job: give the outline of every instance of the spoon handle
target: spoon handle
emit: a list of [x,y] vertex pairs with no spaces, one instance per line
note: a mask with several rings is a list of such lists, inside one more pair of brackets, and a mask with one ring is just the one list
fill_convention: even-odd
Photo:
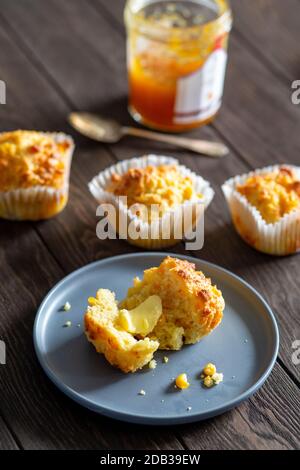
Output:
[[129,135],[153,140],[170,144],[190,150],[199,154],[202,154],[207,156],[220,158],[228,154],[229,150],[224,144],[215,142],[211,142],[203,140],[197,139],[192,139],[165,134],[162,134],[155,132],[137,128],[129,127],[124,127],[122,130],[124,135]]

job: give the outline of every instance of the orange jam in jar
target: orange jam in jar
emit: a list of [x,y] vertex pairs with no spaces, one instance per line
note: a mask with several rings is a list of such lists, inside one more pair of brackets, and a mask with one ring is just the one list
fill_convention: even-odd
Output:
[[127,51],[129,86],[129,109],[132,117],[143,124],[160,130],[178,132],[188,130],[206,124],[212,120],[221,106],[227,57],[228,38],[232,23],[231,11],[226,0],[128,0],[125,10],[125,18],[128,40]]

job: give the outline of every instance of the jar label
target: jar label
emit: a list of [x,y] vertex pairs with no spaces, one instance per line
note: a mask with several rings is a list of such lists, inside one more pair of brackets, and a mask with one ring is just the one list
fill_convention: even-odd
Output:
[[222,48],[217,48],[208,58],[204,64],[199,70],[188,76],[178,80],[174,114],[174,123],[179,124],[185,124],[192,123],[199,120],[204,120],[213,116],[220,109],[223,92],[227,57],[227,52]]

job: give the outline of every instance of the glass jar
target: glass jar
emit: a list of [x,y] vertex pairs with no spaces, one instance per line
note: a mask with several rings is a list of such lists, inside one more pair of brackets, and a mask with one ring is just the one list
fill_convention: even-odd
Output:
[[228,39],[232,24],[231,12],[227,0],[127,0],[125,11],[125,21],[127,29],[127,54],[129,85],[129,111],[135,120],[147,126],[161,130],[177,132],[188,130],[208,123],[215,117],[221,105],[226,67]]

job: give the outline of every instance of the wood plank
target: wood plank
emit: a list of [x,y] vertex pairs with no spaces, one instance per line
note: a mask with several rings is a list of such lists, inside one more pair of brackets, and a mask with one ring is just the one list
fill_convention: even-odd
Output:
[[122,425],[83,409],[61,394],[48,380],[39,365],[33,349],[32,338],[32,328],[36,310],[44,295],[64,275],[29,225],[0,221],[0,258],[1,262],[0,287],[1,337],[7,344],[7,365],[1,369],[0,381],[1,387],[1,412],[25,449],[95,449],[122,448],[131,449],[144,448],[148,449],[169,448],[178,449],[182,448],[170,429],[163,429],[158,437],[155,428],[146,431],[134,426]]
[[[300,8],[298,0],[287,0],[285,3],[280,0],[258,0],[254,3],[247,0],[231,0],[231,5],[233,10],[234,26],[234,34],[238,32],[238,38],[242,41],[247,41],[246,48],[250,46],[256,54],[257,58],[262,61],[285,81],[286,85],[290,88],[290,83],[297,78],[299,73],[298,60],[298,50],[297,46],[300,39],[299,20]],[[125,2],[125,0],[116,0],[113,5],[109,5],[103,0],[92,0],[95,6],[100,3],[102,7],[107,8],[109,13],[113,12],[115,17],[121,18]]]
[[[285,314],[288,286],[281,285],[282,271],[289,278],[295,288],[298,288],[299,279],[296,258],[284,258],[279,266],[276,259],[255,252],[246,246],[237,236],[229,223],[228,216],[224,211],[224,204],[222,196],[218,190],[217,197],[207,216],[207,232],[205,248],[198,255],[233,270],[244,277],[265,295],[279,317],[283,333],[281,357],[299,378],[299,372],[291,363],[291,338],[300,331],[299,317],[293,307],[296,300],[291,297],[289,309],[293,318],[292,324]],[[105,68],[111,79],[111,89],[121,96],[123,105],[120,113],[120,100],[113,101],[110,112],[114,115],[119,114],[124,120],[128,120],[124,104],[126,97],[126,83],[119,84],[119,77],[125,75],[125,55],[113,28],[100,18],[93,16],[82,2],[72,2],[72,12],[69,6],[52,2],[51,19],[36,2],[32,13],[44,24],[44,37],[51,37],[54,22],[57,27],[63,27],[60,19],[68,16],[72,43],[66,45],[71,51],[74,46],[79,54],[83,32],[88,30],[83,48],[92,47],[91,54],[82,56],[83,67],[77,72],[78,83],[84,83],[88,79],[87,87],[68,86],[76,71],[65,64],[57,64],[57,60],[51,59],[55,50],[60,48],[60,43],[55,43],[47,55],[48,72],[55,71],[55,77],[61,83],[66,85],[65,92],[70,100],[78,100],[78,106],[84,107],[84,103],[90,103],[98,92],[100,80],[105,74],[100,62],[99,83],[89,79],[95,76],[95,59],[90,60],[91,56],[101,57],[102,52],[98,45],[109,36],[112,49],[120,51],[113,62],[113,54],[107,53],[111,64]],[[182,160],[211,180],[213,175],[215,183],[219,185],[228,177],[238,172],[249,171],[234,155],[220,162],[188,156],[181,152]],[[116,156],[120,159],[150,150],[149,144],[131,139],[112,148]],[[31,16],[24,11],[17,9],[14,13],[14,20],[22,30],[27,30],[26,37],[32,48],[36,42],[38,31],[30,26]],[[80,170],[89,177],[100,169],[93,159],[87,157],[86,164]],[[46,55],[46,48],[41,44],[35,50],[41,61]],[[207,128],[196,132],[203,136],[215,137],[213,130]],[[42,234],[52,246],[53,237],[48,235],[47,226]],[[78,17],[85,18],[80,24],[80,35],[77,37]],[[161,146],[151,144],[151,150],[157,151],[162,150]],[[257,276],[257,265],[265,267]],[[225,251],[224,244],[225,237],[228,244]],[[48,50],[49,41],[44,40]],[[86,252],[82,245],[80,253]],[[97,34],[100,41],[94,41]],[[276,292],[282,292],[282,296],[278,296]],[[215,225],[218,220],[218,229]],[[231,253],[237,254],[234,258]],[[123,247],[127,247],[124,242]]]
[[299,0],[259,0],[255,2],[250,2],[246,0],[232,0],[231,3],[233,10],[235,31],[239,32],[239,37],[247,43],[252,48],[255,55],[269,67],[276,74],[284,81],[286,86],[289,88],[292,81],[299,78],[299,60],[298,45],[300,41],[300,30],[299,26],[300,8]]
[[[163,430],[158,439],[155,428],[146,432],[135,427],[127,426],[126,433],[124,426],[82,409],[61,394],[48,380],[38,364],[32,345],[32,326],[36,310],[43,297],[57,281],[77,264],[81,265],[88,259],[109,255],[107,248],[95,242],[94,226],[86,212],[83,188],[86,184],[73,170],[71,201],[66,213],[51,221],[39,224],[0,222],[0,257],[1,261],[0,282],[0,337],[7,343],[8,363],[1,371],[1,398],[0,409],[24,448],[85,448],[96,449],[105,448],[148,449],[169,448],[178,449],[183,448],[170,429]],[[58,120],[64,113],[64,105],[47,83],[30,68],[27,60],[19,52],[11,40],[0,29],[0,44],[6,51],[6,55],[0,57],[2,75],[9,85],[9,100],[6,108],[1,108],[1,129],[28,125],[48,129],[55,125],[55,115]],[[62,265],[66,262],[63,270],[58,266],[33,229],[33,225],[41,231],[47,229],[56,248],[55,255]],[[11,88],[13,77],[18,75],[22,69],[22,79]],[[96,158],[100,148],[91,151],[89,158]],[[39,102],[41,96],[45,96],[45,113]],[[85,258],[81,257],[81,242],[85,247]],[[34,83],[35,93],[31,94],[29,84]],[[90,204],[93,213],[92,198],[86,194]],[[72,222],[73,235],[67,235]],[[80,243],[74,241],[82,236]],[[91,237],[95,248],[89,243]],[[18,116],[12,114],[18,110]],[[73,264],[68,263],[69,256]]]
[[[105,38],[113,36],[113,29],[103,21],[99,23],[99,19],[91,10],[86,22],[80,22],[80,31],[78,32],[77,18],[87,14],[86,5],[81,2],[75,2],[71,5],[76,8],[72,15],[67,2],[62,11],[62,5],[56,6],[52,1],[51,19],[37,3],[32,3],[31,15],[27,15],[27,9],[23,6],[24,10],[18,9],[9,13],[16,15],[16,21],[21,21],[18,27],[27,32],[30,47],[35,48],[35,53],[39,60],[44,62],[44,66],[48,68],[48,72],[54,71],[52,78],[58,81],[69,101],[74,101],[74,107],[85,107],[85,103],[99,102],[103,106],[109,107],[109,111],[113,116],[121,118],[124,122],[130,122],[126,108],[126,93],[127,85],[124,79],[125,59],[124,48],[120,47],[120,41],[113,39],[111,44],[115,50],[120,51],[110,67],[101,70],[103,53],[97,44],[108,46],[105,42]],[[61,27],[60,21],[65,14],[70,18],[70,43],[65,46],[68,51],[72,51],[76,48],[77,53],[81,54],[83,66],[77,71],[62,61],[58,63],[55,52],[62,49],[60,42],[52,42],[54,46],[49,47],[49,39],[52,33],[54,23]],[[100,170],[109,164],[106,158],[103,162],[102,153],[100,158],[95,158],[98,146],[79,140],[80,146],[80,153],[74,162],[73,171],[79,173],[85,183]],[[111,149],[118,159],[127,158],[149,151],[164,152],[171,152],[171,147],[164,147],[160,145],[134,139],[128,139]],[[66,211],[55,220],[65,220],[70,230],[60,227],[59,233],[65,232],[65,241],[62,235],[59,239],[66,249],[62,254],[64,266],[73,266],[73,255],[67,247],[73,248],[73,243],[68,237],[74,230],[78,234],[83,231],[80,225],[76,231],[76,220],[68,216],[69,206]],[[232,156],[234,163],[229,162],[229,169],[225,170],[226,166],[225,159],[221,164],[221,169],[217,161],[205,159],[201,160],[201,167],[207,168],[207,173],[216,172],[219,167],[221,175],[224,170],[224,175],[231,176],[236,168],[244,172],[245,166]],[[52,236],[51,228],[55,224],[51,221],[38,225],[40,232],[54,253],[56,238]],[[102,96],[102,88],[99,84],[106,75],[110,77],[112,95],[120,98],[115,100],[111,97]],[[30,25],[32,17],[36,18],[36,24],[44,23],[44,43],[40,43],[36,49],[38,31]],[[81,244],[79,253],[87,262],[94,258],[94,252],[89,251],[86,257],[87,247]],[[77,180],[70,191],[81,192],[88,197],[86,186],[77,186]],[[215,132],[209,128],[202,130],[203,137],[216,138]],[[90,197],[91,204],[86,203],[85,208],[88,214],[95,210],[96,205]],[[98,64],[98,70],[96,73],[94,57],[91,61],[90,57],[97,56]],[[100,40],[95,44],[94,36],[100,32],[101,36]],[[187,158],[183,152],[177,152],[183,161]],[[81,40],[86,30],[85,45],[81,46]],[[74,84],[72,80],[73,75],[77,76],[78,83]],[[92,48],[90,54],[85,55],[86,47]],[[128,250],[128,245],[122,242],[122,248]],[[92,239],[97,242],[92,234],[89,238],[90,244]],[[96,221],[95,216],[92,223],[94,228]],[[99,76],[99,81],[95,81],[94,76]],[[120,85],[118,77],[123,77]],[[9,3],[6,7],[10,8],[13,4]],[[44,119],[41,113],[39,120]],[[106,99],[113,100],[106,103]],[[47,56],[47,65],[44,61]],[[83,165],[80,160],[85,161]]]
[[[239,152],[249,167],[258,167],[276,162],[298,162],[300,142],[298,138],[299,108],[292,106],[289,100],[289,92],[276,77],[270,76],[270,72],[235,38],[231,46],[231,57],[228,73],[224,107],[214,125]],[[293,285],[293,292],[298,292],[300,287],[299,264],[296,256],[279,259],[256,252],[244,244],[238,237],[230,224],[228,214],[224,212],[224,203],[218,190],[217,199],[207,213],[205,246],[199,256],[222,265],[242,276],[261,292],[270,304],[279,318],[281,330],[281,356],[288,367],[299,380],[300,372],[291,362],[291,345],[294,338],[300,337],[300,325],[297,302],[297,295],[291,295],[289,285]],[[242,169],[242,164],[236,164],[236,159],[231,155],[231,160],[227,159],[220,162],[210,162],[192,157],[183,160],[211,180],[213,175],[214,182],[219,185],[226,179],[229,173],[233,174],[248,171],[246,164]],[[112,4],[108,4],[101,0],[96,0],[93,4],[106,8],[112,22],[118,22],[122,38],[123,24],[123,0],[117,0]],[[193,134],[200,136],[209,131],[201,129]],[[223,244],[225,239],[229,242],[226,250]],[[238,96],[236,83],[241,83]],[[218,206],[218,210],[213,211]]]
[[[232,0],[230,2],[233,12],[233,34],[239,33],[237,37],[243,43],[245,42],[244,47],[252,49],[258,59],[265,63],[290,88],[291,81],[297,79],[299,74],[298,57],[298,46],[300,39],[299,19],[300,11],[299,0],[293,0],[257,0],[254,2],[247,0]],[[115,21],[119,24],[121,19],[122,24],[121,26],[124,32],[123,19],[123,12],[126,0],[116,0],[110,3],[104,0],[92,0],[93,6],[101,12],[105,11],[108,18]]]
[[[6,425],[2,417],[0,415],[0,451],[5,450],[19,450],[19,447],[12,434]],[[0,366],[3,367],[5,366]]]
[[[227,217],[224,218],[224,204],[220,194],[218,191],[218,198],[219,202],[216,201],[209,212],[210,221],[209,238],[210,248],[205,248],[207,256],[203,250],[200,254],[208,257],[208,259],[216,259],[220,263],[226,266],[231,265],[236,266],[240,260],[237,255],[233,260],[231,253],[235,251],[236,246],[240,247],[238,253],[242,253],[242,259],[249,264],[253,252],[249,249],[245,253],[245,248],[233,231],[230,225],[226,225]],[[69,25],[72,35],[74,51],[79,46],[79,42],[77,38],[76,40],[78,27],[82,38],[85,28],[86,30],[85,40],[90,48],[90,41],[95,43],[96,31],[100,30],[104,37],[110,34],[110,39],[113,45],[113,50],[120,50],[120,44],[116,40],[112,30],[108,31],[107,26],[103,23],[99,24],[99,16],[94,20],[87,14],[86,5],[84,6],[85,12],[86,24],[89,24],[89,30],[82,25],[82,21],[74,28],[74,23],[78,17],[82,16],[83,12],[83,5],[74,1],[76,14],[74,14],[75,19],[72,19],[71,10],[68,17]],[[191,164],[197,164],[198,171],[202,171],[204,175],[209,175],[211,180],[212,173],[216,179],[216,183],[220,182],[228,175],[232,174],[236,171],[244,171],[245,165],[237,159],[232,156],[230,166],[227,159],[223,161],[221,166],[217,166],[217,162],[210,160],[199,160],[199,162],[193,157],[180,153],[184,162]],[[150,146],[132,140],[126,142],[126,146],[122,144],[113,148],[118,158],[124,158],[124,156],[131,155],[135,152],[140,151],[146,151]],[[68,92],[68,96],[74,97],[75,95],[80,94],[78,100],[82,106],[86,103],[92,103],[92,97],[96,90],[89,86],[82,91],[82,87]],[[54,76],[59,77],[59,82],[64,86],[65,82],[67,87],[72,74],[74,74],[75,69],[71,71],[66,69],[63,64],[63,74],[61,71],[61,66],[57,64],[49,63],[49,69],[55,71]],[[39,17],[45,24],[45,30],[51,32],[51,29],[58,19],[56,15],[50,18],[49,11],[46,19],[42,16],[42,12],[38,10]],[[94,65],[94,57],[91,63],[85,57],[83,61],[84,65],[83,69],[86,71],[88,76],[89,68],[93,69]],[[117,66],[113,65],[115,72],[120,75],[125,73],[123,67],[124,59],[122,62],[118,62]],[[211,435],[212,442],[219,442],[219,448],[222,448],[222,442],[221,437],[217,438],[217,433]],[[201,130],[201,136],[207,133],[211,136],[215,136],[214,130]],[[240,419],[237,414],[233,411],[234,421],[239,421]],[[61,8],[65,8],[65,6],[59,5],[59,9],[55,3],[55,11],[59,12]],[[116,84],[116,89],[124,103],[123,97],[124,91],[119,92]],[[117,111],[119,106],[119,102],[115,102],[113,108]],[[250,434],[247,445],[251,448],[252,443]],[[22,16],[27,21],[29,26],[28,16],[23,12]],[[101,49],[97,50],[97,58],[101,57]],[[31,38],[30,31],[26,32],[26,38]],[[39,48],[34,50],[42,56],[42,52]],[[285,418],[283,415],[279,418],[284,422]],[[98,43],[102,45],[102,35]],[[91,55],[95,55],[96,52],[92,49]],[[92,81],[87,84],[95,87]],[[228,251],[225,246],[228,240]],[[45,42],[47,42],[47,34],[45,34]],[[113,76],[109,67],[110,77]],[[158,151],[159,146],[155,147]],[[63,9],[63,15],[66,13]],[[19,17],[16,21],[20,21]],[[48,46],[49,44],[49,36],[48,38]],[[25,28],[23,23],[22,28]],[[80,70],[79,73],[84,73]]]
[[[214,124],[215,128],[228,140],[252,168],[279,162],[299,163],[299,154],[300,142],[298,138],[298,129],[300,121],[300,107],[292,104],[290,98],[290,83],[284,83],[269,69],[267,65],[262,63],[249,47],[240,41],[234,30],[230,40],[229,59],[229,64],[227,72],[224,105]],[[103,0],[94,0],[93,4],[99,12],[99,5],[105,9],[112,25],[118,24],[120,32],[124,37],[123,13],[124,0],[116,0],[112,3],[108,3]],[[244,1],[243,5],[248,5],[247,10],[250,16],[250,11],[257,12],[252,3]],[[243,9],[240,2],[236,2],[236,9],[241,12]],[[264,0],[259,3],[270,5],[270,1]],[[297,46],[296,40],[293,49],[294,57]],[[263,30],[263,25],[261,21],[261,28],[256,27],[257,30]],[[281,10],[285,9],[283,4]],[[255,24],[255,19],[251,22]]]
[[[71,177],[70,200],[66,210],[54,219],[35,224],[36,230],[48,239],[50,250],[54,255],[60,245],[60,251],[56,258],[68,273],[69,272],[89,262],[102,257],[109,253],[121,253],[125,244],[117,244],[112,252],[110,243],[98,240],[95,236],[96,216],[95,212],[96,208],[92,198],[87,188],[87,182],[100,170],[113,163],[114,159],[104,146],[89,143],[76,135],[76,140],[81,148],[80,154],[75,153],[73,161]],[[66,117],[71,109],[60,97],[58,93],[50,88],[47,81],[17,49],[14,43],[8,40],[5,32],[2,33],[1,42],[8,52],[0,57],[1,71],[1,77],[7,84],[7,106],[0,108],[1,127],[2,131],[17,128],[33,128],[54,131],[58,129],[73,134],[66,121]],[[15,68],[23,69],[21,82]],[[14,62],[11,57],[15,57]]]
[[[127,84],[124,80],[120,85],[119,76],[125,77],[125,55],[121,36],[114,35],[114,28],[99,16],[95,16],[82,2],[72,2],[72,10],[68,3],[64,4],[52,2],[51,18],[37,2],[32,5],[31,14],[25,10],[14,9],[14,21],[26,34],[27,41],[32,49],[36,43],[38,30],[31,25],[32,14],[39,19],[38,24],[42,21],[44,25],[44,42],[35,47],[35,53],[53,75],[63,88],[69,99],[75,101],[77,106],[85,109],[84,103],[91,103],[93,99],[102,104],[102,87],[98,87],[102,76],[110,76],[111,88],[120,98],[111,102],[110,114],[117,116],[126,122],[130,122],[125,108]],[[172,150],[172,154],[180,156],[183,163],[187,164],[215,183],[217,191],[217,197],[207,214],[205,247],[198,256],[208,259],[234,271],[254,285],[268,300],[278,315],[282,332],[281,358],[299,379],[299,372],[291,362],[291,338],[300,333],[300,323],[295,297],[289,295],[289,286],[281,280],[287,277],[295,289],[299,289],[300,277],[299,279],[297,258],[290,257],[279,260],[256,252],[244,244],[235,233],[229,221],[228,213],[224,211],[224,202],[218,186],[228,177],[249,170],[234,154],[220,162],[212,160],[200,158]],[[82,66],[77,75],[78,84],[70,86],[71,76],[76,74],[76,70],[64,64],[58,64],[55,58],[55,51],[60,48],[60,42],[53,43],[53,50],[49,45],[54,23],[60,26],[61,18],[69,17],[70,41],[67,45],[69,51],[75,50],[82,54]],[[150,151],[162,152],[166,149],[157,144],[129,139],[113,147],[114,154],[120,159]],[[88,179],[101,168],[87,152],[85,163],[81,168],[82,175]],[[105,47],[110,47],[104,40],[110,38],[111,50],[119,51],[116,60],[112,62],[112,55],[107,48],[107,55],[111,64],[102,69],[103,52],[99,44],[105,43]],[[208,127],[195,132],[194,134],[205,137],[216,138],[213,129]],[[89,253],[82,242],[80,249],[80,256],[82,261],[91,259]],[[46,225],[43,235],[54,251],[53,238]],[[66,246],[68,258],[63,261],[72,267],[72,252]],[[92,233],[88,236],[98,247],[98,242]],[[80,48],[91,48],[90,54],[86,55]],[[95,69],[95,56],[99,59],[97,75]],[[86,31],[84,47],[80,43],[85,30]],[[290,311],[288,319],[285,313],[286,307]],[[123,242],[122,249],[131,249]],[[242,139],[234,135],[232,139],[237,138],[242,144]],[[247,153],[252,147],[248,141]],[[69,244],[70,229],[66,236]],[[94,80],[94,75],[99,76],[99,81]],[[78,24],[78,17],[85,19]],[[87,86],[79,85],[87,80]],[[114,243],[114,248],[119,247],[119,243]],[[99,35],[98,43],[94,38]],[[61,234],[67,231],[62,228]],[[10,9],[15,4],[10,3]],[[47,53],[47,63],[44,61]],[[288,308],[286,303],[288,298]]]
[[299,158],[300,142],[298,136],[298,131],[300,120],[300,108],[292,104],[290,100],[290,86],[285,85],[247,49],[237,38],[233,36],[231,42],[225,98],[223,108],[214,125],[226,138],[233,142],[236,148],[247,162],[254,168],[277,163],[290,163],[299,164]]
[[[259,450],[299,449],[299,433],[300,429],[299,420],[300,411],[299,390],[289,379],[280,367],[276,365],[270,378],[261,391],[246,402],[239,406],[238,410],[225,413],[216,420],[210,420],[204,424],[191,425],[181,429],[181,434],[184,441],[190,449],[207,449],[218,450],[222,441],[222,449]],[[286,395],[292,396],[294,405],[291,410],[286,408]],[[286,410],[286,418],[284,422],[279,418],[283,409]],[[216,442],[210,438],[212,434],[217,436]]]

